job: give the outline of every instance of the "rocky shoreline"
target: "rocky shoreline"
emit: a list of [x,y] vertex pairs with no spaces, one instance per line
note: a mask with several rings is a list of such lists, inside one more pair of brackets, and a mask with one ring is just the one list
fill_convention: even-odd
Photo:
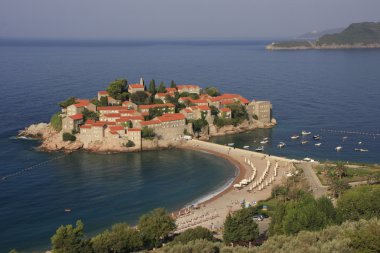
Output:
[[[174,148],[183,144],[184,144],[185,140],[175,141],[167,141],[156,137],[151,139],[142,139],[142,148],[140,149],[136,147],[126,147],[105,141],[101,142],[94,142],[84,148],[84,144],[80,140],[70,141],[62,141],[62,133],[55,131],[48,123],[40,123],[36,124],[33,124],[18,132],[18,138],[23,137],[41,140],[41,144],[38,148],[38,150],[46,152],[54,152],[58,151],[67,152],[71,152],[79,150],[84,150],[96,153],[109,153],[132,152],[139,152],[149,150],[158,150]],[[210,137],[241,133],[260,128],[270,128],[278,124],[274,118],[270,124],[266,124],[256,121],[253,122],[245,121],[237,126],[229,125],[218,128],[215,125],[211,126],[209,130],[202,131],[198,137],[201,140],[209,140]]]

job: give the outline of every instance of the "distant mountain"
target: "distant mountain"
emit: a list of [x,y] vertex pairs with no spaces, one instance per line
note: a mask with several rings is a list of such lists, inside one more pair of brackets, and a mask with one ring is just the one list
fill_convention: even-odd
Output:
[[314,31],[303,34],[297,37],[297,39],[310,40],[316,40],[325,35],[329,34],[333,34],[342,32],[345,29],[343,28],[334,28],[336,29],[332,29],[321,31],[314,30]]
[[380,23],[370,22],[365,22],[363,23],[356,23],[352,24],[347,28],[341,32],[333,34],[325,35],[319,38],[316,44],[322,46],[325,45],[350,45],[361,44],[365,45],[376,44],[380,44]]
[[[361,23],[354,23],[349,26],[345,29],[343,31],[331,34],[326,34],[321,36],[317,39],[308,39],[304,38],[303,40],[288,41],[272,43],[266,47],[269,50],[315,49],[340,49],[363,48],[380,48],[380,22],[377,23],[373,22],[363,22]],[[314,36],[318,34],[318,32],[313,32]],[[333,31],[333,30],[326,31],[326,33]]]

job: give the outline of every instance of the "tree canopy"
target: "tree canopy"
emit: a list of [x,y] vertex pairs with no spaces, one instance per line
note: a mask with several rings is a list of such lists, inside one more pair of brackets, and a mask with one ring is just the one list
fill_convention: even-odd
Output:
[[59,106],[62,108],[66,108],[71,105],[76,103],[76,98],[74,97],[69,97],[69,98],[59,103]]
[[79,219],[76,223],[76,227],[71,226],[73,225],[62,226],[57,229],[56,233],[52,236],[51,240],[53,253],[88,253],[92,252],[91,245],[89,241],[84,238],[84,225]]
[[226,219],[224,225],[224,229],[223,238],[226,244],[233,242],[233,243],[253,241],[258,238],[259,234],[259,230],[257,225],[253,219],[253,217],[255,214],[255,209],[251,207],[249,208],[242,209],[232,214],[233,215],[229,214]]
[[174,242],[175,243],[180,243],[185,244],[191,241],[197,240],[198,239],[202,239],[210,241],[214,241],[215,239],[212,232],[206,228],[198,226],[199,227],[191,228],[183,232],[179,235],[175,237]]
[[125,223],[120,223],[112,226],[111,230],[107,230],[99,234],[92,238],[91,243],[92,241],[92,247],[95,253],[124,253],[137,251],[143,247],[143,242],[142,238],[140,234],[137,230],[132,228]]
[[215,87],[207,87],[206,86],[205,91],[209,96],[215,97],[220,95],[220,94],[219,90]]
[[107,89],[106,89],[109,95],[110,96],[115,99],[123,101],[127,99],[128,97],[128,81],[125,79],[119,79],[110,83]]
[[160,246],[170,233],[174,231],[176,227],[175,221],[163,208],[158,208],[140,217],[138,225],[138,229],[141,233],[144,239],[145,246],[156,247]]

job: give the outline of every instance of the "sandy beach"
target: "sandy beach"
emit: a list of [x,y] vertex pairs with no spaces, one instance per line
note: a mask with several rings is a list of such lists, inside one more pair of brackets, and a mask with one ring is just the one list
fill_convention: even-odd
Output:
[[[260,200],[264,200],[270,197],[272,188],[275,185],[280,184],[281,178],[294,169],[293,163],[298,161],[280,157],[272,156],[260,153],[202,141],[194,140],[190,140],[180,147],[213,154],[227,160],[237,168],[238,174],[232,184],[217,195],[210,198],[199,204],[197,209],[187,209],[181,210],[181,213],[175,212],[177,227],[177,232],[181,232],[187,229],[198,226],[202,226],[217,232],[222,228],[226,216],[231,212],[241,209],[241,204],[243,201],[252,205]],[[234,185],[239,183],[244,179],[249,179],[253,174],[253,168],[256,168],[256,174],[252,182],[240,189],[234,188]],[[252,191],[248,191],[261,177],[264,188],[260,190],[257,186]],[[259,227],[264,228],[267,226],[259,223]]]

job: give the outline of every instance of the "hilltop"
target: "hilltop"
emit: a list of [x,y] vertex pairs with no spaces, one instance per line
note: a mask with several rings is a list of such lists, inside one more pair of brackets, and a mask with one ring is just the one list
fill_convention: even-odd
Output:
[[363,22],[361,23],[354,23],[350,25],[342,31],[337,33],[323,35],[315,41],[304,40],[300,40],[280,42],[274,42],[266,47],[266,49],[271,50],[315,49],[343,49],[366,48],[380,48],[380,22],[377,23],[373,22]]

